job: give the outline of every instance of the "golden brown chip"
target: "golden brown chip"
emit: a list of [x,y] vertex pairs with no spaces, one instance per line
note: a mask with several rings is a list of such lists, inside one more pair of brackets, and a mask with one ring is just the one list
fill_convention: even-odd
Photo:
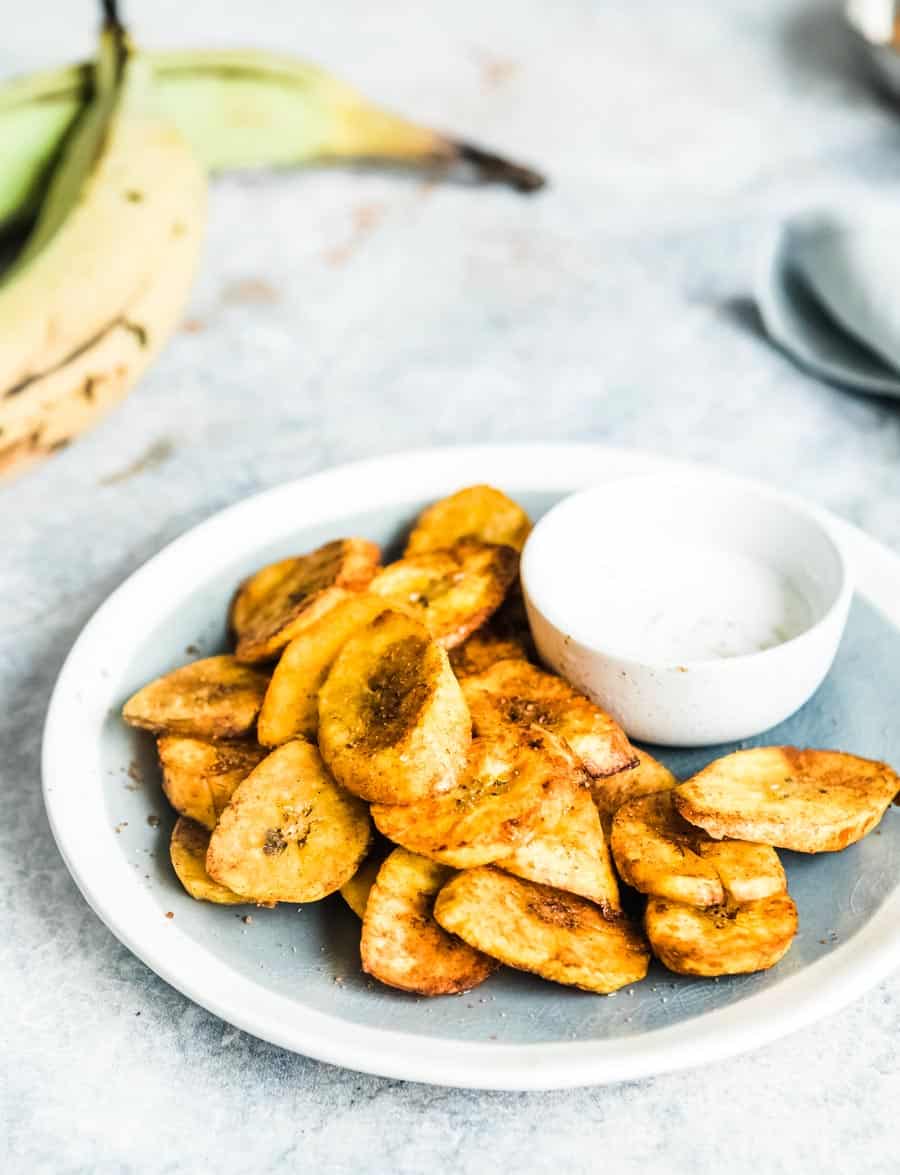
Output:
[[161,736],[157,743],[164,793],[175,810],[211,831],[237,786],[268,753],[252,742],[213,742],[181,736]]
[[340,887],[340,893],[345,902],[361,921],[364,916],[368,898],[384,859],[383,855],[377,854],[367,858],[352,877]]
[[580,767],[569,750],[549,733],[533,728],[498,738],[473,740],[465,771],[454,785],[412,805],[372,805],[372,816],[378,829],[389,839],[412,851],[458,869],[500,860],[531,839],[543,826],[557,823],[572,804],[582,778]]
[[389,986],[428,996],[452,994],[469,990],[484,981],[498,967],[496,962],[440,927],[433,917],[434,900],[451,873],[448,868],[399,848],[394,850],[381,866],[365,907],[361,944],[363,970]]
[[608,776],[632,766],[636,761],[634,751],[624,732],[612,718],[562,679],[521,660],[500,661],[482,674],[465,678],[462,684],[476,734],[489,735],[508,725],[525,726],[538,725],[563,738],[580,759],[591,776]]
[[772,847],[738,840],[715,842],[703,831],[684,820],[675,809],[672,790],[633,799],[618,809],[612,823],[611,845],[616,865],[622,880],[642,892],[701,907],[721,905],[727,897],[739,901],[759,899],[786,891],[786,879],[779,858]]
[[444,886],[437,898],[434,914],[439,924],[479,950],[515,968],[536,973],[546,979],[605,995],[645,977],[651,956],[640,930],[620,914],[607,913],[583,898],[511,876],[493,867],[482,867],[461,872]]
[[394,610],[385,611],[345,644],[332,666],[319,695],[319,744],[323,757],[340,784],[365,799],[389,803],[407,803],[427,797],[440,787],[449,786],[462,771],[471,739],[471,723],[465,702],[445,653],[418,622]]
[[535,661],[537,656],[532,639],[521,592],[514,586],[501,606],[488,620],[461,644],[452,649],[450,656],[451,664],[457,677],[461,678],[482,673],[500,661],[514,659]]
[[609,912],[620,911],[619,890],[599,816],[587,788],[580,788],[576,793],[573,805],[557,824],[542,829],[529,841],[509,856],[496,861],[497,867],[520,877],[588,898]]
[[645,927],[653,952],[668,969],[681,974],[707,977],[755,972],[771,968],[786,954],[797,931],[798,922],[796,906],[788,894],[778,894],[761,900],[703,909],[657,897],[649,898],[645,914]]
[[458,540],[467,538],[508,546],[520,551],[531,529],[531,522],[522,508],[501,491],[488,485],[474,485],[463,489],[435,503],[423,511],[409,537],[405,554],[412,555],[452,546]]
[[736,840],[717,841],[704,837],[697,846],[701,856],[716,869],[727,901],[738,903],[753,901],[786,892],[787,884],[783,867],[777,853],[771,846]]
[[591,779],[591,791],[607,835],[611,827],[613,817],[617,809],[630,800],[645,795],[676,787],[679,781],[667,768],[642,749],[633,747],[637,762],[635,766],[604,778]]
[[766,747],[735,752],[716,761],[674,791],[675,805],[682,816],[716,838],[734,837],[807,853],[840,850],[865,836],[878,822],[900,789],[900,779],[888,765],[836,751],[802,750],[791,747]]
[[193,662],[173,671],[143,687],[124,704],[123,718],[131,725],[160,734],[182,735],[203,739],[237,739],[252,731],[269,681],[266,676],[240,663],[231,655],[220,655]]
[[258,719],[258,739],[265,746],[273,747],[298,736],[315,739],[318,727],[318,699],[320,690],[337,655],[348,639],[386,609],[385,600],[365,592],[349,595],[315,620],[286,647],[274,670]]
[[196,822],[183,816],[176,821],[170,840],[170,858],[177,877],[188,894],[196,900],[222,904],[246,904],[248,899],[240,896],[214,881],[207,873],[205,863],[210,836],[209,831]]
[[408,557],[388,565],[374,577],[369,590],[382,597],[393,607],[409,612],[422,622],[436,641],[448,649],[458,645],[493,614],[502,602],[517,573],[519,555],[510,547],[487,544],[471,540],[462,540],[450,548]]
[[230,621],[236,640],[236,656],[243,662],[255,663],[272,659],[301,631],[350,593],[365,589],[375,573],[380,557],[379,549],[375,544],[361,538],[350,538],[330,542],[307,554],[278,561],[261,569],[240,585],[231,606]]
[[365,804],[335,784],[313,744],[298,739],[285,744],[270,754],[237,788],[211,836],[206,866],[211,878],[253,901],[311,902],[338,890],[355,873],[369,848],[371,829]]

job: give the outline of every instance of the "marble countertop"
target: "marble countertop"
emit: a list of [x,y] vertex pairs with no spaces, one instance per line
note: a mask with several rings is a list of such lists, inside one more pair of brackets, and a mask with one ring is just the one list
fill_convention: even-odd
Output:
[[[114,939],[81,899],[52,843],[39,795],[39,732],[52,682],[78,630],[111,589],[165,543],[219,508],[261,488],[349,459],[437,442],[596,439],[712,462],[808,494],[900,551],[900,404],[854,397],[808,378],[762,341],[749,293],[760,248],[785,211],[895,197],[900,176],[900,119],[871,89],[831,5],[813,0],[578,2],[526,7],[513,0],[311,5],[130,2],[135,33],[152,44],[261,43],[321,60],[388,104],[542,165],[553,185],[537,198],[365,172],[325,171],[232,177],[215,183],[206,260],[184,330],[124,406],[81,442],[0,492],[5,521],[0,614],[0,868],[6,892],[0,978],[4,1001],[0,1120],[8,1173],[315,1171],[385,1173],[441,1171],[789,1172],[896,1171],[895,1113],[900,1095],[900,975],[833,1017],[756,1053],[709,1067],[621,1086],[548,1094],[488,1094],[402,1084],[342,1071],[291,1055],[232,1029],[170,989]],[[0,74],[36,68],[89,52],[94,4],[40,0],[41,19],[6,22]]]

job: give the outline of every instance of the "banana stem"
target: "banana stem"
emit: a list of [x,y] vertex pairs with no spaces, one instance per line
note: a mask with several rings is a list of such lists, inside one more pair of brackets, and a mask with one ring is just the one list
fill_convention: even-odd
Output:
[[101,6],[103,17],[103,28],[120,33],[124,32],[124,27],[119,15],[118,0],[101,0]]
[[512,162],[498,155],[484,150],[466,142],[455,142],[454,144],[459,160],[472,166],[480,179],[486,182],[496,182],[509,185],[516,190],[525,193],[530,193],[541,189],[546,183],[545,177],[534,169]]

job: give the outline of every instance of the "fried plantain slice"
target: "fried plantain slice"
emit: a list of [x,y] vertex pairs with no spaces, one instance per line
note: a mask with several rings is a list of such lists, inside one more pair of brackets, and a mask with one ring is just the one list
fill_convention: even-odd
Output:
[[533,661],[537,658],[521,593],[515,585],[498,610],[462,643],[451,650],[450,656],[451,664],[457,677],[461,678],[484,672],[499,661],[511,659]]
[[480,484],[466,487],[426,508],[419,517],[408,539],[405,555],[414,555],[451,546],[460,539],[473,538],[484,542],[505,545],[520,551],[531,529],[531,521],[522,508],[501,491],[489,485]]
[[875,827],[900,789],[900,779],[888,765],[841,752],[825,750],[803,750],[787,746],[757,748],[735,752],[717,760],[674,791],[675,806],[683,817],[716,838],[735,837],[801,852],[837,851],[862,838]]
[[237,786],[267,754],[264,749],[248,741],[214,742],[181,736],[161,736],[156,742],[162,777],[163,790],[174,810],[211,831]]
[[681,974],[708,977],[755,972],[771,968],[786,954],[797,931],[798,921],[796,905],[787,894],[778,894],[759,900],[704,909],[658,897],[650,897],[645,912],[645,928],[653,953],[669,970]]
[[207,872],[205,862],[210,836],[209,831],[198,823],[181,815],[175,824],[170,839],[170,859],[177,877],[188,894],[196,900],[226,905],[233,904],[246,904],[248,899],[240,896],[213,880]]
[[416,803],[402,806],[374,804],[371,812],[377,828],[393,842],[433,860],[461,869],[505,858],[548,825],[556,824],[571,806],[581,782],[581,768],[567,747],[546,731],[534,728],[501,737],[474,739],[465,770],[454,786]]
[[461,689],[453,674],[446,655],[417,620],[388,609],[346,643],[332,665],[319,696],[319,746],[324,759],[340,783],[364,799],[401,805],[425,798],[439,788],[449,786],[463,770],[471,737],[471,722]]
[[587,788],[579,788],[576,793],[573,805],[558,823],[540,831],[527,843],[495,863],[498,867],[517,876],[585,897],[595,902],[608,912],[620,911],[619,889],[599,816]]
[[672,790],[632,799],[617,810],[612,824],[611,845],[616,866],[623,881],[642,892],[701,907],[720,905],[728,898],[740,901],[759,899],[787,891],[785,875],[776,851],[769,846],[737,840],[715,842],[706,833],[685,821],[675,808]]
[[384,859],[383,855],[372,855],[365,860],[354,875],[340,887],[340,893],[345,902],[361,921],[364,916],[368,898]]
[[257,902],[272,901],[311,902],[338,890],[355,872],[368,851],[372,831],[365,804],[335,784],[314,746],[304,740],[294,740],[273,751],[237,788],[211,836],[206,865],[211,877],[235,892]]
[[243,662],[254,663],[272,659],[301,631],[350,593],[364,590],[375,573],[381,556],[377,545],[361,538],[348,538],[330,542],[306,554],[281,560],[259,570],[240,585],[231,604],[230,623],[236,639],[236,657]]
[[448,650],[458,645],[489,618],[501,604],[518,571],[518,553],[510,547],[488,544],[472,540],[461,540],[450,548],[407,557],[388,565],[375,576],[370,585],[370,590],[385,599],[389,605],[408,612],[420,619],[434,639]]
[[586,899],[514,877],[494,867],[482,867],[461,872],[443,887],[435,904],[434,915],[439,924],[479,950],[514,968],[536,973],[546,979],[604,995],[645,978],[651,956],[640,930],[622,915],[605,912]]
[[131,725],[160,734],[180,735],[212,740],[240,738],[252,730],[268,684],[267,676],[240,663],[231,655],[219,655],[196,661],[173,671],[143,687],[126,702],[122,711],[124,720]]
[[783,867],[775,850],[770,846],[738,840],[714,840],[705,838],[698,843],[698,851],[705,861],[713,866],[718,874],[727,901],[738,903],[764,899],[787,891],[787,882]]
[[299,736],[315,739],[318,727],[318,698],[320,690],[337,655],[348,639],[387,608],[385,600],[362,591],[348,596],[315,620],[286,647],[274,670],[259,716],[257,729],[259,741],[265,746],[273,747]]
[[517,726],[537,725],[564,739],[580,759],[591,776],[602,777],[614,774],[636,764],[636,756],[626,735],[612,718],[562,679],[521,660],[500,661],[486,671],[463,680],[463,692],[469,706],[476,734],[489,734],[509,724]]
[[608,777],[591,779],[591,791],[605,831],[609,834],[613,817],[618,808],[630,800],[641,796],[676,787],[679,781],[666,767],[641,748],[632,747],[637,760],[636,765]]
[[369,895],[363,918],[361,953],[363,970],[386,985],[427,996],[447,995],[467,991],[484,981],[496,970],[498,963],[440,927],[433,917],[434,899],[452,873],[448,868],[398,847],[384,861]]

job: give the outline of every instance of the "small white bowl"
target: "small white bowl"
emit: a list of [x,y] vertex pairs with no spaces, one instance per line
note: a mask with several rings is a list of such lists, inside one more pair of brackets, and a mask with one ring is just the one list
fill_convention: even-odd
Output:
[[549,511],[536,525],[522,554],[522,580],[529,620],[541,659],[613,715],[635,739],[667,746],[704,746],[752,737],[788,718],[810,698],[828,673],[843,633],[853,593],[846,557],[822,515],[790,497],[723,474],[699,472],[630,476],[576,493]]

